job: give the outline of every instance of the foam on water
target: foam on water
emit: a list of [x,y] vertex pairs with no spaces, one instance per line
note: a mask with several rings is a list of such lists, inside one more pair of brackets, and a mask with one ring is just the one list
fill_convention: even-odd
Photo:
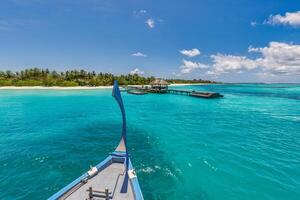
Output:
[[[300,84],[232,84],[228,85],[184,86],[188,89],[213,91],[225,94],[224,98],[210,100],[178,95],[161,95],[151,94],[138,96],[122,93],[127,113],[128,123],[128,141],[133,164],[136,169],[141,187],[146,200],[200,199],[298,199],[300,195],[300,122]],[[89,169],[89,165],[95,165],[104,159],[116,146],[120,137],[121,123],[120,113],[117,105],[111,96],[111,90],[58,91],[29,91],[15,90],[13,91],[0,91],[0,199],[45,199]]]

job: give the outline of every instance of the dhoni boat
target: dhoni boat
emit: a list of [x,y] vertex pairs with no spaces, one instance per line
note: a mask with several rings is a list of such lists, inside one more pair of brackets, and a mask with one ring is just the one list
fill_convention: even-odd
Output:
[[117,80],[114,83],[112,94],[119,106],[121,111],[123,121],[121,141],[113,153],[112,153],[104,160],[97,165],[93,167],[88,171],[53,195],[47,200],[102,200],[100,199],[109,200],[143,200],[143,196],[139,185],[137,177],[129,157],[127,146],[126,119],[124,107]]

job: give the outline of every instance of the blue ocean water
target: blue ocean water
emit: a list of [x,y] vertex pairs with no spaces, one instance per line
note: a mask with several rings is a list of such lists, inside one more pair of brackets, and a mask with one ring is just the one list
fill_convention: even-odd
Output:
[[[166,94],[162,95],[150,94],[139,96],[123,93],[123,98],[127,113],[128,123],[128,141],[132,162],[136,169],[145,200],[203,199],[207,200],[224,199],[279,199],[299,199],[300,195],[300,84],[229,84],[225,85],[188,86],[178,88],[213,91],[222,93],[226,97],[218,99],[200,99],[186,96]],[[121,120],[118,106],[111,96],[111,90],[83,90],[75,91],[53,90],[0,90],[0,199],[10,200],[19,199],[45,199],[89,169],[89,165],[95,165],[104,159],[116,146],[120,138]]]

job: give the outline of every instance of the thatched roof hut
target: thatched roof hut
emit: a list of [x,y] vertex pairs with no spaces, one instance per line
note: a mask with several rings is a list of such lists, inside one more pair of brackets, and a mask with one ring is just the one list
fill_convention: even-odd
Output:
[[168,82],[167,82],[164,80],[161,79],[157,79],[150,82],[151,87],[151,91],[153,92],[162,93],[166,93],[168,89]]
[[152,81],[151,80],[150,85],[166,85],[166,87],[169,83],[167,81],[160,79],[156,79]]

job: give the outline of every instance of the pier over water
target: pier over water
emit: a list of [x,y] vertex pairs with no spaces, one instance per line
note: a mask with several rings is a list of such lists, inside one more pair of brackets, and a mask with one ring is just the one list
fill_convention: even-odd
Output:
[[222,97],[224,96],[219,93],[210,92],[206,92],[191,90],[193,91],[187,90],[181,90],[173,89],[169,89],[168,88],[167,93],[174,94],[178,94],[191,96],[195,97],[206,98],[213,98]]
[[214,98],[223,97],[223,95],[219,93],[211,92],[207,92],[191,90],[170,89],[168,88],[168,84],[166,81],[159,79],[155,80],[150,83],[150,86],[140,86],[142,87],[134,86],[128,86],[124,87],[125,91],[126,91],[131,94],[140,95],[150,93],[164,94],[166,93],[170,94],[185,95],[194,97],[205,98]]

